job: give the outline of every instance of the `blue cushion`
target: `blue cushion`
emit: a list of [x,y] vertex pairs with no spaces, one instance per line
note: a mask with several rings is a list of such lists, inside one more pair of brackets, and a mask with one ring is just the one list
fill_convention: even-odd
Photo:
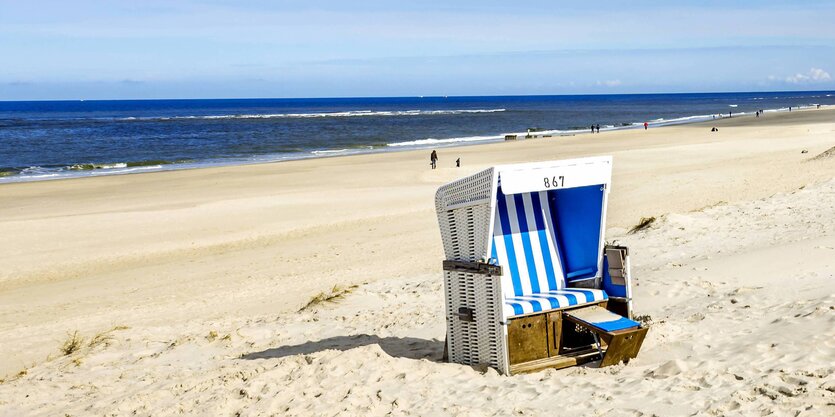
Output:
[[591,323],[596,327],[609,332],[631,328],[640,326],[640,323],[627,318],[621,317],[619,319],[612,321],[601,322],[597,322]]

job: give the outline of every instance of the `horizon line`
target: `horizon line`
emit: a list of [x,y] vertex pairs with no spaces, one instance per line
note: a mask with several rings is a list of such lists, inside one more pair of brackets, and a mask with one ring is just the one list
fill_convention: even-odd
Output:
[[684,92],[653,92],[631,93],[592,93],[570,94],[505,94],[493,95],[489,94],[479,95],[403,95],[381,96],[320,96],[298,97],[231,97],[197,98],[192,97],[184,98],[130,98],[108,99],[40,99],[16,100],[0,99],[0,103],[31,102],[75,102],[132,101],[191,101],[214,100],[303,100],[318,99],[322,100],[335,99],[384,99],[407,98],[467,98],[490,97],[571,97],[590,96],[614,96],[647,95],[676,95],[699,94],[738,94],[765,93],[769,94],[778,93],[800,93],[835,92],[835,90],[774,90],[770,91],[758,90],[750,90],[746,91],[716,91]]

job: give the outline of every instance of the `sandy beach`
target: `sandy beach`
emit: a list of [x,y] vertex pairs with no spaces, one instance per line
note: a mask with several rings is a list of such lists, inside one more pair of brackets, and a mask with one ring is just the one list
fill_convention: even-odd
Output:
[[[814,158],[835,146],[835,108],[739,117],[704,123],[439,149],[439,170],[429,169],[429,150],[361,155],[252,165],[0,185],[0,379],[0,415],[293,415],[662,415],[834,415],[835,406],[835,156]],[[612,154],[615,175],[608,210],[607,237],[631,248],[636,313],[651,316],[653,324],[639,357],[628,364],[600,369],[590,366],[508,377],[486,370],[441,362],[444,334],[441,242],[432,198],[439,185],[497,164]],[[642,217],[658,218],[649,230],[627,234]],[[73,333],[81,341],[69,355],[60,350]],[[308,305],[314,296],[336,292],[336,299]]]

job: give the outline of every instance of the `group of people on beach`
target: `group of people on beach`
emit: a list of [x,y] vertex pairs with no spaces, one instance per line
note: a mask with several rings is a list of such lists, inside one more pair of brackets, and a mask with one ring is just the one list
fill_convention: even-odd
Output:
[[595,125],[593,123],[590,127],[591,131],[591,133],[595,133],[596,130],[596,133],[600,133],[600,126],[599,124]]
[[[436,169],[437,165],[437,161],[439,160],[438,155],[436,150],[433,150],[430,155],[430,164],[432,169]],[[460,157],[455,160],[456,167],[460,167],[461,161]]]

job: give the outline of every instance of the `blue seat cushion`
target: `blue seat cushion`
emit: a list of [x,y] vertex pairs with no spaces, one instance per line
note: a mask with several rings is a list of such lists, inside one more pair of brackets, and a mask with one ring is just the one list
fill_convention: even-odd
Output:
[[621,316],[598,306],[593,306],[577,309],[573,309],[566,313],[569,318],[586,324],[591,328],[606,332],[611,332],[640,327],[640,323]]
[[507,297],[504,301],[504,314],[505,318],[509,318],[537,312],[541,312],[569,307],[596,303],[608,299],[608,296],[604,290],[580,288],[565,288],[565,289],[534,293],[528,295]]

